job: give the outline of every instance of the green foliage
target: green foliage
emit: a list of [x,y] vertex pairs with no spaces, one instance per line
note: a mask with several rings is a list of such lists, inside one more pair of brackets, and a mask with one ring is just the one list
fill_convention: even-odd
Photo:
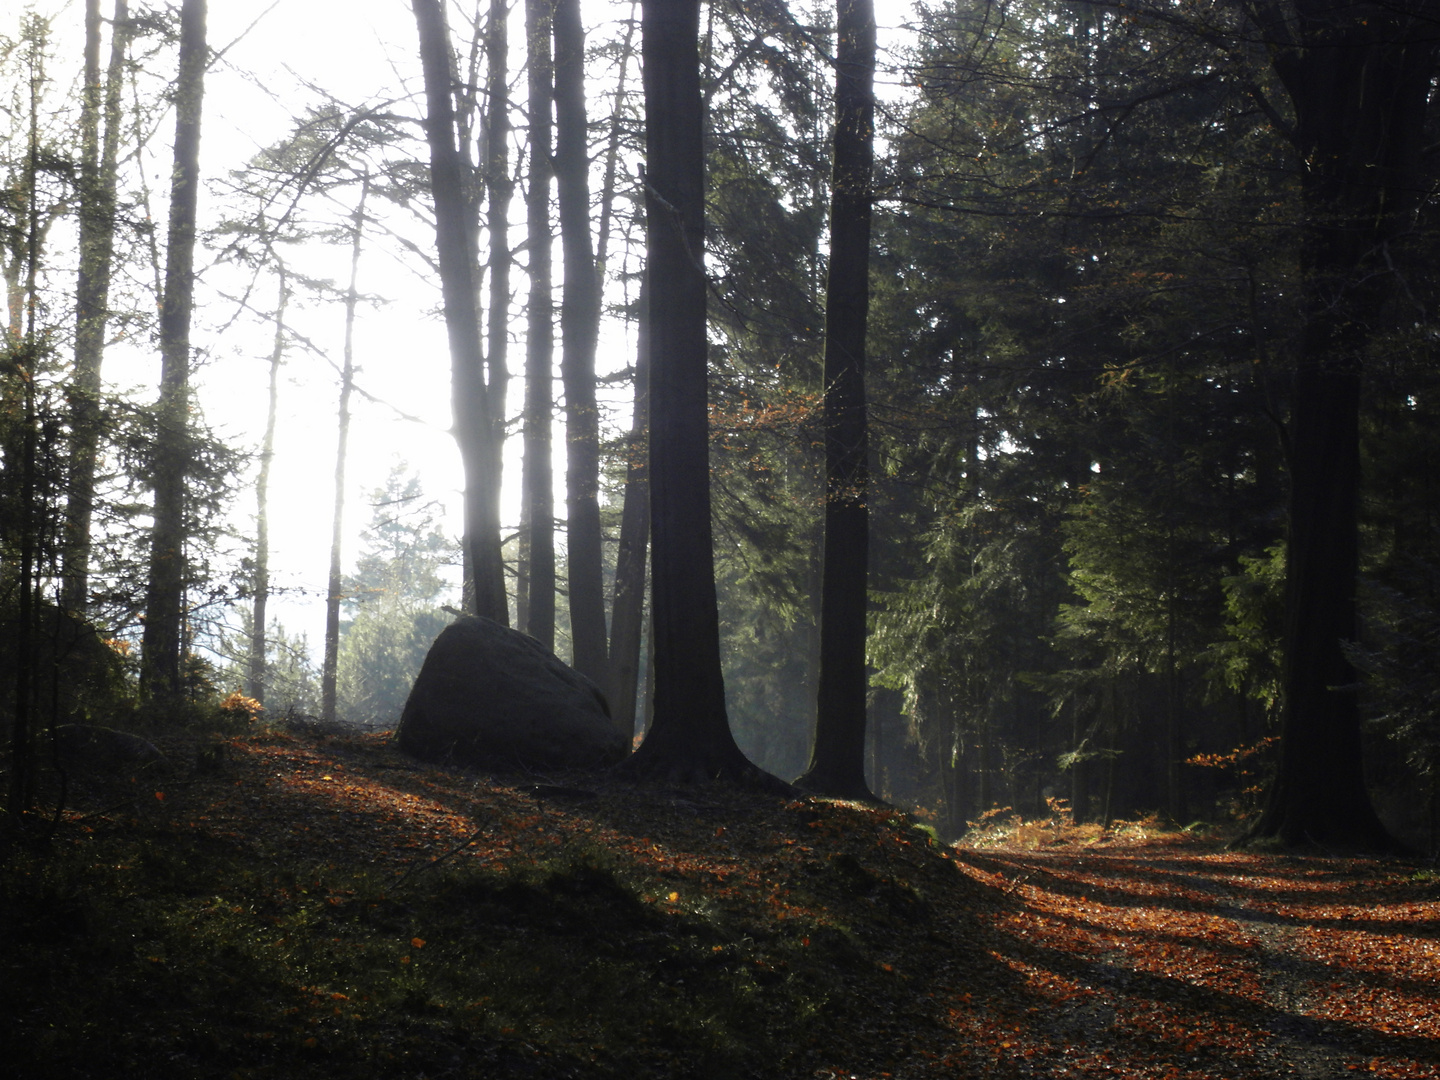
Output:
[[364,607],[343,633],[338,663],[339,714],[348,722],[368,728],[389,728],[397,725],[408,693],[432,642],[450,621],[450,615],[436,609],[413,610],[377,602]]
[[1283,596],[1285,565],[1284,544],[1275,544],[1261,554],[1239,557],[1240,572],[1224,579],[1226,637],[1213,648],[1211,653],[1218,675],[1232,691],[1260,702],[1267,720],[1278,720],[1280,692],[1281,659],[1279,651],[1280,622],[1283,616]]
[[370,522],[362,533],[363,549],[354,575],[346,579],[346,606],[354,615],[342,628],[337,670],[339,713],[348,722],[371,728],[396,725],[414,679],[432,642],[451,618],[437,604],[447,589],[442,568],[456,556],[456,545],[439,529],[439,505],[426,499],[419,482],[404,463],[395,464],[385,486],[372,492]]
[[1274,218],[1293,203],[1279,139],[1241,99],[1264,75],[1239,58],[1223,74],[1192,46],[1185,23],[1124,17],[1089,5],[1004,4],[931,6],[909,71],[920,92],[894,137],[888,180],[901,203],[878,221],[873,380],[885,496],[894,522],[871,650],[886,684],[908,689],[914,738],[938,769],[933,783],[962,816],[1004,801],[1037,812],[1062,771],[1083,814],[1086,788],[1104,782],[1104,806],[1155,805],[1157,722],[1168,716],[1182,743],[1230,737],[1225,686],[1213,674],[1227,639],[1222,583],[1276,540],[1279,456],[1267,419],[1276,338],[1294,324],[1283,298],[1292,267],[1245,222]]
[[[272,618],[266,634],[266,711],[272,716],[315,716],[319,712],[321,695],[319,670],[312,662],[307,634],[291,634],[280,621]],[[222,658],[222,671],[215,682],[226,691],[238,694],[248,683],[253,607],[247,604],[232,609],[238,628],[220,634],[216,648],[217,655]]]
[[278,620],[272,620],[267,637],[267,697],[272,711],[278,714],[311,716],[319,714],[321,699],[320,675],[316,666],[311,662],[308,638],[306,634],[291,635]]
[[1374,724],[1402,745],[1407,762],[1433,786],[1440,782],[1440,566],[1417,561],[1408,573],[1397,575],[1400,588],[1369,584],[1370,640],[1349,650],[1351,660],[1364,675],[1371,692],[1370,707]]
[[[80,618],[43,603],[33,621],[35,653],[32,657],[32,714],[44,722],[114,724],[134,710],[134,666],[128,663],[128,643],[104,637],[102,630]],[[8,724],[15,706],[16,644],[18,640],[18,609],[13,599],[0,606],[0,688],[0,724]]]

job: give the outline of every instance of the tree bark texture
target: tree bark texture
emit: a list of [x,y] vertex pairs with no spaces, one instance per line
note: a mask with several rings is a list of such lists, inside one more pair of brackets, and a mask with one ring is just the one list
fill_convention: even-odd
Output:
[[762,775],[742,755],[729,728],[721,664],[712,539],[708,442],[706,297],[707,283],[704,267],[704,201],[703,115],[699,79],[699,0],[644,0],[642,7],[642,62],[646,106],[646,197],[650,332],[652,598],[655,685],[652,723],[638,751],[621,768],[631,776],[687,781]]
[[144,630],[142,636],[142,696],[154,700],[172,698],[181,692],[183,606],[186,581],[186,476],[190,445],[189,407],[190,335],[194,275],[193,264],[199,183],[199,154],[204,75],[208,59],[205,0],[184,0],[181,10],[179,69],[175,97],[176,117],[164,287],[160,323],[162,367],[153,455],[154,521],[152,532]]
[[97,454],[101,430],[101,375],[114,245],[117,164],[125,57],[131,31],[126,0],[117,0],[113,14],[110,56],[102,88],[100,72],[101,17],[99,0],[86,0],[85,82],[81,120],[82,158],[80,184],[79,242],[80,260],[76,288],[75,374],[72,382],[70,468],[68,480],[62,604],[68,611],[84,612],[88,605],[90,542]]
[[1360,412],[1362,373],[1370,340],[1384,328],[1406,264],[1405,242],[1421,192],[1419,165],[1437,42],[1433,21],[1416,4],[1354,3],[1349,0],[1297,0],[1289,4],[1247,4],[1256,24],[1270,40],[1273,65],[1294,105],[1296,150],[1303,165],[1301,187],[1307,230],[1301,254],[1305,293],[1305,323],[1298,344],[1289,431],[1290,494],[1283,650],[1283,708],[1279,770],[1252,838],[1275,838],[1283,843],[1385,849],[1394,843],[1376,816],[1363,781],[1357,676],[1343,648],[1357,638],[1356,585],[1359,558]]
[[526,198],[529,282],[522,485],[528,527],[525,631],[551,651],[555,644],[555,571],[552,449],[554,332],[550,209],[553,73],[551,54],[552,0],[524,0],[529,70],[528,91],[530,164]]
[[555,166],[564,270],[560,318],[562,342],[561,367],[566,419],[567,562],[573,666],[602,688],[609,684],[599,497],[599,432],[595,361],[601,311],[601,283],[597,275],[591,239],[588,134],[584,93],[585,43],[578,0],[555,0],[553,15],[556,142]]
[[[486,488],[488,522],[493,520],[498,542],[500,515],[500,497],[503,478],[503,451],[509,381],[508,353],[512,253],[509,244],[509,215],[514,185],[509,169],[510,108],[508,62],[508,3],[504,0],[491,0],[486,38],[487,68],[485,177],[488,205],[489,259],[489,305],[487,331],[487,422],[491,437],[488,447],[493,483]],[[507,594],[502,560],[500,587],[502,599]],[[507,601],[504,624],[509,625]]]
[[474,580],[472,593],[476,613],[508,626],[509,616],[500,538],[498,444],[503,432],[494,419],[485,379],[478,299],[476,229],[471,198],[467,198],[464,165],[456,143],[449,35],[441,0],[412,0],[419,38],[426,97],[425,131],[429,150],[442,294],[451,360],[451,386],[455,434],[465,476],[465,545]]
[[873,799],[864,772],[867,689],[866,645],[868,538],[868,450],[864,374],[869,292],[869,263],[874,111],[873,88],[876,39],[873,0],[840,0],[837,13],[837,70],[831,220],[831,248],[826,298],[823,417],[827,477],[821,598],[819,684],[812,760],[796,785],[842,798]]
[[634,737],[649,534],[649,482],[647,464],[649,413],[649,345],[648,287],[642,284],[637,329],[634,406],[631,431],[627,442],[626,475],[616,563],[609,656],[610,679],[609,694],[612,718],[627,738]]

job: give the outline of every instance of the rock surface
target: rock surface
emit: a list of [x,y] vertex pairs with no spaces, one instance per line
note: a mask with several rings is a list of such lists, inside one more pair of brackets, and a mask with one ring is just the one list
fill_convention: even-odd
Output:
[[610,717],[603,695],[592,682],[560,661],[531,637],[484,618],[464,615],[442,631],[430,649],[408,697],[396,737],[402,751],[425,761],[502,769],[594,768],[620,761],[629,747]]

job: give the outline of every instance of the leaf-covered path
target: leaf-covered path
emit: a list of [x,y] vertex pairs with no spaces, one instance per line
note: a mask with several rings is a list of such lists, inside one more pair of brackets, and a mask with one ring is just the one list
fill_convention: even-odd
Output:
[[1394,1077],[1440,1076],[1440,908],[1434,876],[1374,861],[1210,852],[1194,848],[1145,845],[1115,852],[969,853],[962,856],[974,873],[1020,902],[993,917],[1004,964],[1018,976],[1015,1038],[1001,1041],[1000,1053],[1037,1061],[1037,1076],[1294,1077],[1321,1079],[1361,1072]]
[[[592,777],[507,779],[420,767],[380,740],[275,733],[226,742],[218,767],[112,784],[77,800],[47,852],[10,851],[0,877],[0,1036],[22,1076],[372,1078],[551,1077],[858,1078],[1009,1077],[1242,1078],[1440,1077],[1440,879],[1419,863],[1231,854],[1201,840],[1129,828],[1082,846],[1031,827],[1032,848],[949,849],[891,809],[716,789],[635,788]],[[171,760],[194,759],[197,746],[176,743]]]

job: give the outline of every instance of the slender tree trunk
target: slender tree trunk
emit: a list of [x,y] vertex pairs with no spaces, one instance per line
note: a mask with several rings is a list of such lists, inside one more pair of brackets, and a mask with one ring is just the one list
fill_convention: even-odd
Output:
[[38,520],[36,509],[36,470],[37,442],[35,386],[34,374],[38,359],[33,314],[28,318],[29,330],[25,338],[23,357],[15,357],[24,367],[21,386],[23,434],[20,441],[19,480],[19,549],[16,569],[17,619],[14,642],[15,676],[11,737],[9,811],[11,822],[19,822],[32,801],[34,758],[32,716],[34,697],[35,646],[37,637],[36,601]]
[[369,172],[363,176],[357,207],[353,218],[350,278],[345,303],[345,324],[340,396],[337,415],[337,446],[335,462],[332,532],[327,590],[326,623],[322,672],[322,719],[329,724],[336,719],[340,609],[343,598],[342,559],[343,519],[351,397],[353,389],[354,359],[353,345],[358,295],[358,270],[362,249],[366,205],[370,187]]
[[592,250],[589,187],[588,129],[584,93],[585,46],[579,0],[554,0],[556,175],[564,271],[560,318],[562,341],[561,368],[566,410],[567,573],[574,668],[602,687],[609,684],[599,501],[599,430],[595,375],[595,359],[601,313],[601,287]]
[[[510,107],[508,77],[508,0],[491,0],[486,41],[487,63],[487,108],[485,169],[488,198],[489,264],[489,300],[487,353],[487,422],[491,437],[488,443],[489,469],[495,481],[486,491],[490,503],[485,510],[498,538],[509,378],[508,353],[512,253],[509,244],[509,214],[514,185],[509,169]],[[507,595],[502,561],[501,596]],[[508,626],[508,597],[505,602],[505,622]]]
[[1174,379],[1166,376],[1164,389],[1166,414],[1165,455],[1166,460],[1164,509],[1165,521],[1165,604],[1166,638],[1165,682],[1166,696],[1165,733],[1167,811],[1173,822],[1183,825],[1188,813],[1183,767],[1184,757],[1179,649],[1180,613],[1180,569],[1178,565],[1177,520],[1181,496],[1177,471],[1181,450],[1176,444],[1176,433],[1179,420],[1175,413]]
[[982,814],[994,806],[995,798],[993,787],[992,750],[992,726],[988,713],[982,712],[979,721],[979,729],[977,743],[977,754],[976,783],[978,812]]
[[523,632],[527,632],[530,624],[529,611],[530,585],[530,510],[523,491],[523,461],[522,463],[522,500],[516,540],[516,626]]
[[1376,815],[1364,784],[1357,677],[1343,650],[1357,635],[1355,588],[1359,562],[1360,418],[1362,371],[1370,340],[1386,326],[1386,308],[1396,291],[1396,272],[1407,260],[1405,238],[1424,187],[1419,173],[1432,78],[1436,68],[1437,38],[1428,5],[1295,0],[1293,22],[1281,18],[1277,4],[1250,4],[1252,15],[1272,41],[1272,62],[1294,104],[1296,149],[1304,165],[1300,187],[1309,231],[1301,251],[1307,309],[1298,352],[1289,431],[1291,485],[1283,637],[1283,703],[1279,768],[1265,809],[1252,834],[1286,843],[1385,849],[1395,845]]
[[476,258],[476,222],[457,143],[448,29],[441,0],[411,0],[416,17],[426,96],[425,130],[430,153],[430,182],[435,205],[437,242],[444,310],[451,358],[451,384],[454,431],[465,475],[465,543],[473,580],[474,611],[508,626],[509,619],[500,536],[499,505],[498,440],[502,437],[487,390],[481,337]]
[[823,412],[827,473],[822,588],[820,670],[814,745],[810,766],[796,785],[842,798],[873,799],[864,775],[867,682],[866,647],[868,537],[868,454],[864,371],[869,293],[869,263],[874,104],[873,91],[876,39],[873,0],[839,0],[837,18],[837,78],[831,220],[831,255],[827,285]]
[[596,275],[603,295],[603,289],[611,228],[616,180],[626,99],[627,76],[633,51],[633,37],[637,22],[634,16],[639,0],[631,0],[631,13],[622,42],[619,71],[606,152],[595,254]]
[[192,307],[195,230],[199,185],[199,150],[204,74],[208,58],[205,0],[185,0],[182,4],[171,193],[164,289],[160,323],[162,367],[153,456],[154,520],[151,542],[145,624],[142,637],[142,695],[158,701],[178,695],[181,690],[183,608],[186,577],[185,490],[190,438],[189,409],[190,328]]
[[642,283],[637,330],[634,406],[631,431],[627,443],[626,474],[612,608],[609,664],[611,676],[609,696],[612,719],[629,738],[634,734],[644,611],[645,582],[649,532],[649,485],[646,465],[649,421],[649,360],[648,288]]
[[[645,468],[648,451],[649,373],[648,291],[642,279],[638,308],[632,425],[627,445],[626,472],[610,625],[607,694],[615,724],[631,739],[635,733],[649,539],[649,488]],[[632,57],[638,0],[632,0],[630,16],[623,41],[602,185],[595,265],[597,288],[603,289],[612,218],[622,126],[625,110],[627,75]]]
[[699,79],[699,0],[644,0],[642,33],[646,118],[646,195],[651,361],[651,432],[650,449],[654,676],[653,722],[638,751],[619,767],[628,775],[694,782],[714,778],[743,779],[764,777],[738,750],[728,723],[721,663],[711,524],[707,390],[706,278],[704,267],[704,198],[703,115]]
[[268,374],[267,413],[256,486],[256,539],[251,636],[247,693],[253,699],[263,705],[267,681],[267,608],[270,589],[269,568],[269,546],[268,489],[273,457],[278,408],[278,377],[284,356],[285,344],[285,315],[289,297],[288,277],[284,263],[277,260],[279,287],[275,320],[275,333]]
[[1070,767],[1070,798],[1073,820],[1077,825],[1090,821],[1090,767],[1085,758],[1087,737],[1082,710],[1072,703],[1067,706],[1071,714],[1071,752],[1076,755]]
[[[100,75],[101,16],[99,0],[86,0],[85,85],[81,118],[82,160],[80,186],[79,244],[80,262],[76,290],[75,374],[72,386],[70,459],[61,604],[69,611],[84,612],[88,604],[88,571],[97,451],[101,430],[100,404],[102,359],[106,332],[115,225],[116,177],[125,53],[131,31],[126,0],[116,0],[112,25],[111,50],[103,88]],[[103,113],[104,136],[99,133]]]
[[552,470],[553,370],[554,345],[550,208],[553,76],[550,47],[553,0],[525,0],[528,65],[530,166],[527,193],[529,292],[528,306],[522,485],[528,531],[527,623],[521,628],[551,651],[555,643],[555,574],[553,477]]
[[4,482],[15,485],[18,566],[14,565],[17,617],[12,645],[15,665],[13,712],[11,717],[8,810],[10,825],[17,826],[32,802],[34,757],[32,715],[37,628],[35,596],[39,516],[36,512],[36,459],[37,455],[36,372],[40,357],[36,331],[38,274],[42,240],[39,219],[37,174],[40,160],[39,119],[40,89],[43,83],[41,42],[30,40],[28,131],[24,187],[25,240],[23,246],[23,334],[14,334],[6,351],[4,404],[12,416],[18,400],[22,429],[18,440],[13,439],[13,423],[6,434]]
[[941,715],[941,727],[944,734],[944,754],[941,764],[942,784],[945,806],[942,827],[949,838],[958,838],[964,831],[966,818],[965,795],[963,772],[965,763],[963,724],[953,696],[947,694],[936,703]]

